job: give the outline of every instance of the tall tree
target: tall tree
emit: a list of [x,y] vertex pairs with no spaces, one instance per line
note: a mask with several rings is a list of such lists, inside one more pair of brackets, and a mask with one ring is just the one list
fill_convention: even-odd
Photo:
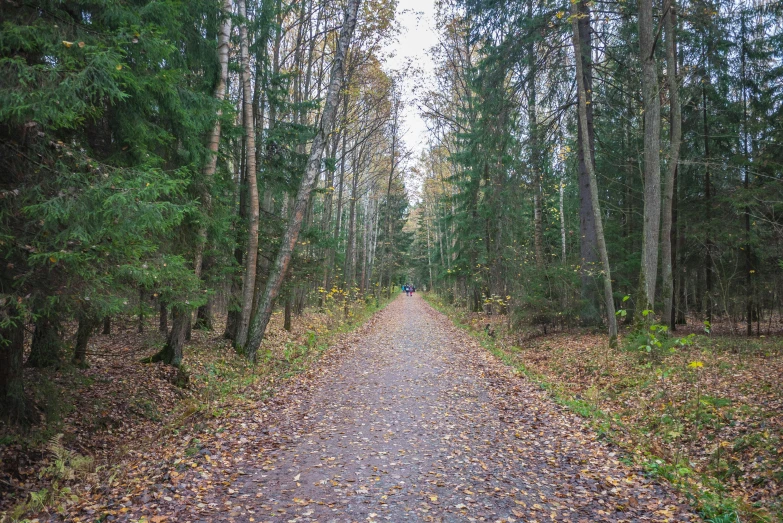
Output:
[[642,88],[644,131],[644,161],[643,178],[644,190],[642,262],[641,266],[639,303],[636,310],[641,319],[641,311],[654,309],[656,291],[661,215],[660,140],[661,116],[657,63],[655,52],[656,36],[654,32],[653,0],[640,0],[638,21],[639,33],[640,60],[642,68]]
[[672,235],[673,204],[675,195],[675,183],[679,160],[682,130],[682,121],[679,94],[679,82],[677,76],[676,19],[676,6],[674,0],[667,0],[663,15],[666,49],[667,76],[670,112],[670,140],[665,177],[663,181],[661,235],[661,271],[663,304],[662,321],[672,329],[675,329],[675,312],[673,307],[674,295],[674,285],[672,268],[674,261],[673,253],[674,241]]
[[[603,228],[603,221],[601,213],[597,180],[591,153],[585,139],[582,143],[585,166],[589,177],[591,201],[595,223],[595,230],[599,253],[602,262],[604,294],[610,343],[614,343],[616,337],[618,333],[615,311],[610,266]],[[584,83],[583,63],[580,58],[584,52],[581,47],[580,28],[578,22],[580,14],[574,3],[571,16],[572,20],[574,53],[576,68],[576,79],[578,99],[578,120],[583,136],[589,136],[589,131],[587,123],[587,98],[586,87]]]
[[238,0],[238,6],[242,22],[240,26],[241,77],[242,91],[243,122],[245,131],[245,150],[246,156],[245,165],[248,197],[247,202],[248,208],[247,247],[243,280],[240,321],[235,342],[236,347],[243,347],[246,340],[253,306],[253,300],[255,288],[256,270],[258,259],[259,208],[259,196],[257,180],[255,132],[256,125],[254,119],[251,72],[250,63],[250,47],[248,33],[248,20],[245,0]]
[[322,155],[329,135],[332,131],[338,108],[339,93],[343,78],[344,61],[356,24],[360,0],[349,0],[342,28],[337,43],[322,115],[310,152],[305,173],[302,179],[291,216],[282,239],[282,244],[271,273],[251,324],[245,350],[249,358],[254,361],[267,327],[275,300],[278,295],[296,244],[313,187],[321,170]]

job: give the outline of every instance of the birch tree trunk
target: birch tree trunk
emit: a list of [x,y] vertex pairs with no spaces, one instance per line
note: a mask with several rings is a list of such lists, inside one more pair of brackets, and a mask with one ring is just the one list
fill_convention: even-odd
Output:
[[674,330],[676,320],[673,310],[673,294],[674,289],[673,274],[673,241],[672,237],[674,185],[678,166],[681,140],[681,110],[679,98],[679,86],[677,78],[676,30],[675,5],[674,0],[670,0],[670,4],[664,15],[664,25],[666,40],[667,77],[670,103],[670,152],[663,185],[662,218],[661,231],[661,249],[662,293],[663,303],[662,322]]
[[[610,267],[603,229],[602,219],[597,187],[597,180],[591,150],[584,139],[582,145],[586,169],[589,178],[591,201],[595,223],[597,244],[603,268],[603,283],[610,341],[611,346],[616,342],[617,330]],[[572,4],[572,13],[573,43],[575,52],[576,78],[578,97],[578,120],[583,136],[588,137],[587,114],[587,95],[584,83],[580,30],[578,21],[580,15],[576,4]]]
[[356,203],[358,192],[359,163],[355,157],[352,163],[352,176],[351,193],[349,205],[349,213],[348,236],[345,253],[344,286],[344,312],[347,318],[349,311],[349,306],[350,300],[353,295],[353,288],[355,284],[356,250]]
[[[228,74],[229,44],[231,29],[231,15],[232,7],[231,0],[223,0],[221,9],[223,18],[218,36],[218,45],[217,52],[220,71],[213,95],[218,102],[218,106],[214,125],[208,141],[209,158],[204,169],[204,189],[201,196],[203,212],[206,216],[210,216],[212,207],[210,188],[211,181],[216,172],[219,146],[221,138],[221,125],[222,109],[220,105],[225,98]],[[204,253],[208,241],[206,224],[203,220],[199,225],[198,236],[198,241],[194,258],[194,271],[197,277],[201,277],[204,270]],[[196,319],[208,328],[211,328],[211,298],[208,298],[209,302],[200,308]]]
[[[228,74],[229,48],[229,42],[231,30],[231,0],[223,0],[222,5],[222,15],[224,19],[221,25],[218,37],[218,58],[220,73],[214,91],[214,98],[221,103],[225,97]],[[208,189],[208,185],[216,171],[219,145],[221,137],[221,122],[222,110],[219,103],[213,128],[208,142],[209,158],[204,169],[205,184],[207,186],[202,194],[202,204],[206,214],[211,208],[211,195]],[[197,248],[194,265],[196,275],[201,275],[204,248],[207,240],[207,233],[206,224],[202,223],[199,228],[199,236],[200,242]]]
[[255,128],[253,116],[253,100],[250,73],[250,66],[247,13],[245,0],[238,0],[239,13],[242,18],[240,29],[241,78],[243,98],[243,120],[246,137],[246,170],[248,201],[248,233],[247,254],[245,261],[240,321],[235,342],[235,347],[243,347],[247,337],[248,329],[253,303],[258,252],[259,212],[259,196],[258,192],[256,166]]
[[340,89],[342,84],[344,60],[355,28],[360,0],[349,0],[343,25],[340,33],[330,74],[330,82],[327,90],[323,114],[311,147],[306,169],[297,194],[292,215],[289,221],[282,239],[281,246],[265,288],[264,294],[252,319],[245,348],[248,358],[255,362],[256,356],[272,313],[274,302],[278,295],[290,262],[301,228],[304,215],[307,210],[311,192],[321,170],[321,160],[328,137],[332,130],[338,108]]
[[[531,39],[527,47],[528,59],[530,63],[528,74],[528,122],[530,134],[530,150],[531,172],[533,179],[534,235],[534,251],[536,267],[541,271],[544,267],[542,212],[542,180],[539,137],[536,106],[537,101],[536,92],[536,59],[534,43]],[[532,20],[533,12],[533,4],[532,0],[528,4],[528,15]]]
[[661,124],[659,88],[656,63],[654,54],[655,43],[652,0],[639,0],[639,20],[640,58],[642,66],[642,87],[644,118],[644,194],[642,259],[640,275],[640,299],[636,308],[637,316],[644,310],[652,310],[654,305],[657,276],[661,210],[660,144],[660,128]]
[[333,236],[333,245],[330,247],[328,261],[326,269],[325,287],[325,291],[329,292],[333,284],[333,269],[335,262],[336,251],[339,245],[339,239],[342,225],[343,203],[343,198],[345,179],[345,163],[347,147],[347,131],[344,127],[347,120],[348,94],[343,95],[342,128],[339,132],[341,145],[341,151],[339,173],[339,185],[337,201],[335,226]]

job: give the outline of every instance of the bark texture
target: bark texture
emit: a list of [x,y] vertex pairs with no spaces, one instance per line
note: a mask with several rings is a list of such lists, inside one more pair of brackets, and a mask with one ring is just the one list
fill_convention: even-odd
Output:
[[675,5],[674,0],[670,0],[670,5],[664,15],[664,22],[666,41],[667,78],[670,104],[670,151],[663,186],[662,216],[661,227],[661,259],[662,294],[663,302],[662,321],[672,329],[675,329],[675,317],[673,309],[674,298],[673,264],[674,264],[673,253],[674,241],[672,236],[673,224],[673,205],[675,194],[675,182],[679,158],[682,132],[681,127],[682,122],[679,95],[679,86],[677,78],[676,31]]
[[335,122],[339,101],[340,89],[343,82],[344,61],[356,24],[360,0],[349,0],[343,25],[340,33],[325,100],[324,110],[310,151],[305,174],[302,179],[295,202],[293,211],[283,236],[280,249],[266,285],[263,296],[259,303],[251,322],[245,349],[249,358],[254,361],[271,316],[275,300],[278,296],[296,244],[309,203],[311,193],[321,171],[321,160],[327,141]]
[[[591,150],[586,146],[583,140],[583,151],[590,187],[591,202],[595,223],[596,238],[604,272],[603,279],[610,345],[616,343],[617,325],[613,296],[610,266],[605,241],[597,185],[597,180]],[[579,12],[576,4],[572,4],[572,15],[573,43],[575,51],[576,77],[578,96],[578,115],[579,125],[584,136],[588,136],[587,117],[587,105],[586,90],[583,80],[583,63],[581,59],[582,54],[579,22]]]
[[76,366],[87,366],[87,356],[86,352],[88,343],[93,333],[99,324],[99,320],[88,313],[80,314],[78,325],[74,347],[74,351],[72,361]]
[[30,354],[26,363],[27,366],[36,368],[55,367],[59,366],[61,362],[62,344],[60,336],[60,327],[58,319],[42,316],[35,321],[35,328],[31,344]]
[[597,282],[595,277],[600,261],[598,250],[590,189],[590,179],[585,160],[585,148],[589,149],[593,169],[595,169],[594,160],[594,121],[592,99],[592,76],[590,11],[586,2],[580,2],[576,5],[579,14],[577,22],[581,50],[582,82],[585,89],[586,106],[585,111],[587,133],[583,134],[581,125],[577,125],[578,188],[580,205],[579,211],[580,231],[580,292],[582,303],[580,310],[580,322],[584,325],[599,325],[601,321],[598,304],[599,300]]
[[257,182],[256,163],[255,128],[253,114],[253,102],[250,72],[250,64],[246,4],[244,0],[239,0],[238,4],[240,13],[244,20],[240,27],[241,79],[243,95],[243,121],[245,130],[247,187],[248,195],[248,237],[243,284],[240,321],[235,342],[236,347],[243,347],[247,338],[248,328],[253,307],[258,251],[259,211],[259,198]]
[[152,356],[143,360],[144,363],[162,362],[176,367],[180,367],[182,362],[187,331],[190,321],[190,311],[181,305],[176,305],[171,307],[172,327],[167,338],[167,342],[159,352]]
[[[217,169],[218,154],[221,137],[221,123],[222,111],[221,104],[225,97],[228,74],[229,48],[231,29],[231,15],[232,7],[231,0],[223,0],[221,9],[223,18],[218,36],[218,44],[217,53],[220,72],[214,90],[214,97],[218,103],[214,125],[208,141],[209,158],[204,169],[204,184],[201,195],[202,213],[208,218],[211,214],[212,206],[210,186]],[[211,264],[205,263],[204,252],[207,247],[208,239],[207,224],[205,219],[199,224],[198,241],[194,258],[194,271],[197,277],[202,277]],[[212,323],[211,298],[208,298],[207,303],[198,309],[197,318],[197,327],[211,329]]]
[[654,53],[655,43],[652,0],[639,0],[639,33],[642,70],[642,87],[644,118],[644,193],[642,261],[640,276],[640,298],[637,314],[646,309],[654,309],[657,276],[661,210],[660,141],[661,111],[657,70]]

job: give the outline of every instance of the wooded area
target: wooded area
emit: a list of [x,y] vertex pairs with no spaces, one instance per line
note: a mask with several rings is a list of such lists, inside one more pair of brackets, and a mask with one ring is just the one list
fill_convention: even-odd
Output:
[[[168,342],[151,360],[181,366],[192,328],[215,329],[215,314],[227,314],[225,337],[252,360],[256,359],[275,301],[283,304],[289,330],[292,314],[300,314],[307,304],[339,303],[347,316],[353,301],[378,298],[400,272],[404,242],[398,242],[409,204],[398,165],[406,150],[400,145],[400,96],[393,73],[383,70],[377,51],[394,35],[394,3],[271,2],[204,1],[183,3],[175,0],[133,2],[42,2],[3,5],[0,51],[2,58],[2,212],[0,216],[2,335],[0,398],[4,413],[23,422],[31,412],[24,393],[22,366],[89,365],[86,348],[95,329],[111,332],[113,317],[135,315],[142,330],[144,318],[157,313]],[[70,324],[78,324],[74,343],[70,342]]]
[[[57,373],[58,386],[80,386],[68,369],[83,370],[115,348],[106,340],[132,321],[148,370],[181,386],[209,366],[189,359],[196,349],[244,359],[250,369],[273,368],[268,325],[278,311],[299,347],[315,348],[315,325],[326,317],[346,320],[384,304],[402,284],[412,283],[440,308],[477,325],[489,341],[514,340],[496,356],[518,358],[511,345],[543,334],[561,336],[562,367],[538,365],[549,349],[532,346],[532,369],[568,390],[599,353],[618,376],[624,361],[639,390],[667,383],[666,357],[681,370],[682,390],[697,384],[696,414],[684,416],[668,442],[692,452],[705,427],[701,415],[702,382],[695,333],[758,340],[768,361],[739,362],[766,379],[779,368],[780,345],[765,344],[783,332],[783,3],[765,0],[437,0],[438,45],[431,50],[436,66],[432,79],[389,67],[387,47],[399,34],[397,3],[378,0],[182,0],[18,1],[0,5],[0,426],[10,439],[51,421],[40,404],[40,372]],[[767,514],[783,514],[774,485],[763,491],[760,482],[782,483],[779,446],[783,431],[775,401],[748,393],[749,404],[765,406],[753,434],[766,434],[762,472],[752,480],[736,472],[737,492],[757,488]],[[404,116],[417,108],[430,131],[425,143],[413,144]],[[677,403],[666,390],[648,402],[666,410]],[[613,382],[597,372],[576,395]],[[157,345],[141,335],[152,328],[160,333]],[[407,97],[410,82],[419,86],[415,102]],[[738,341],[725,350],[744,356]]]
[[780,331],[783,224],[781,220],[781,105],[783,36],[779,3],[752,1],[573,2],[569,5],[558,3],[472,0],[465,3],[442,4],[437,86],[423,101],[433,135],[417,166],[422,180],[422,202],[414,210],[417,227],[413,255],[417,278],[474,311],[510,312],[517,322],[552,326],[608,324],[610,336],[616,335],[615,310],[620,308],[627,323],[648,316],[674,330],[687,321],[722,324],[722,332],[755,335]]

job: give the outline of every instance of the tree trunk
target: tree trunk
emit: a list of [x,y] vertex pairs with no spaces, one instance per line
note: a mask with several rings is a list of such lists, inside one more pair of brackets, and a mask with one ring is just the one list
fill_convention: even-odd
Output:
[[[335,255],[338,247],[342,224],[343,204],[343,198],[345,178],[345,164],[347,148],[347,132],[344,128],[339,131],[341,137],[341,152],[339,172],[339,184],[337,204],[335,225],[333,237],[333,244],[330,250],[327,266],[327,272],[325,282],[325,289],[326,293],[330,292],[333,285],[333,273],[335,262]],[[343,97],[342,125],[344,126],[347,119],[348,93],[346,92]]]
[[676,24],[674,0],[670,0],[668,11],[664,15],[664,22],[666,41],[667,76],[670,102],[670,150],[663,188],[662,216],[661,229],[661,249],[662,295],[663,301],[662,322],[672,329],[676,328],[673,307],[674,296],[673,263],[674,238],[672,236],[673,212],[675,192],[675,181],[679,160],[681,137],[681,111],[679,99],[679,86],[677,78]]
[[[204,251],[208,245],[207,222],[211,214],[212,203],[211,198],[211,184],[217,169],[218,154],[221,134],[222,103],[225,97],[228,74],[229,48],[231,29],[231,15],[232,7],[231,0],[222,0],[222,14],[223,18],[218,36],[218,43],[217,52],[220,71],[214,91],[214,97],[218,103],[214,125],[208,141],[209,156],[204,171],[204,185],[201,196],[201,208],[205,218],[199,223],[198,238],[194,260],[194,271],[196,276],[204,279],[206,269],[213,264],[204,262]],[[211,308],[211,297],[207,297],[207,303],[198,309],[196,324],[197,328],[211,329],[212,325]]]
[[712,220],[711,184],[709,131],[707,111],[707,103],[706,84],[708,76],[705,72],[702,85],[703,119],[704,159],[705,171],[704,175],[705,207],[705,215],[707,226],[705,241],[705,287],[704,296],[698,296],[699,301],[704,297],[706,318],[708,322],[712,322],[713,316],[712,277],[713,270],[711,230]]
[[278,295],[290,262],[299,234],[304,216],[308,206],[311,192],[321,170],[321,160],[328,136],[332,131],[337,112],[342,81],[344,61],[355,27],[360,0],[348,0],[346,15],[340,34],[330,76],[330,80],[326,95],[323,114],[312,144],[305,174],[302,178],[294,206],[294,211],[287,225],[275,263],[266,285],[263,297],[252,320],[246,345],[246,354],[254,362],[272,312],[274,302]]
[[355,256],[356,252],[356,204],[358,188],[358,162],[352,161],[352,168],[353,172],[351,190],[351,196],[349,206],[349,214],[348,237],[346,245],[345,258],[344,283],[344,314],[348,317],[350,299],[353,293],[355,274],[356,260]]
[[[194,327],[202,330],[211,331],[213,327],[213,296],[208,294],[206,302],[197,309]],[[202,279],[204,282],[206,273],[211,270],[215,263],[213,255],[209,255],[204,257]]]
[[[675,206],[673,214],[674,228],[676,232],[676,246],[675,253],[676,265],[673,270],[676,276],[677,285],[676,298],[674,305],[675,319],[677,325],[685,325],[687,322],[687,314],[688,310],[687,295],[686,273],[684,249],[685,232],[684,228],[679,225],[678,214],[678,198],[676,195],[674,200]],[[675,180],[675,191],[678,191],[678,182]]]
[[587,134],[583,134],[581,125],[577,125],[578,182],[580,206],[579,210],[580,228],[580,293],[582,304],[580,311],[580,322],[584,325],[599,325],[601,321],[598,305],[599,299],[594,275],[600,262],[596,237],[595,220],[590,189],[590,179],[585,159],[585,150],[589,151],[589,157],[593,163],[590,167],[594,170],[595,146],[592,95],[592,75],[590,10],[586,2],[580,1],[577,5],[579,15],[577,21],[581,49],[582,83],[585,88],[586,106]]
[[642,258],[640,276],[640,298],[636,309],[637,319],[642,319],[641,311],[654,309],[656,289],[661,220],[660,129],[661,124],[659,86],[656,62],[654,54],[655,44],[652,0],[639,0],[639,19],[640,59],[642,67],[642,84],[644,127],[644,190]]
[[[324,201],[324,210],[322,216],[322,232],[325,236],[330,232],[332,222],[333,204],[336,180],[336,176],[335,169],[328,169],[327,174],[326,191]],[[323,306],[325,294],[329,291],[331,284],[331,268],[333,264],[334,250],[334,245],[327,245],[324,251],[324,258],[325,262],[323,278],[323,286],[324,292],[319,293],[319,306]],[[327,156],[336,160],[336,156],[339,143],[339,133],[334,133],[332,140],[331,154],[327,153]]]
[[434,286],[431,256],[432,245],[431,244],[431,229],[430,225],[431,215],[425,201],[425,220],[427,236],[427,263],[429,279],[429,285],[426,291],[432,291]]
[[167,333],[168,329],[168,312],[167,307],[165,303],[161,301],[159,304],[159,332],[163,333]]
[[[603,230],[603,226],[597,186],[597,180],[591,150],[583,140],[583,151],[589,179],[591,201],[595,223],[596,238],[604,272],[603,276],[606,312],[608,317],[608,330],[611,346],[616,343],[617,330],[610,268]],[[572,15],[573,42],[575,51],[576,81],[579,100],[578,105],[578,120],[584,136],[589,136],[587,113],[587,105],[586,88],[584,83],[581,41],[578,21],[579,15],[577,5],[572,3],[573,17]]]
[[370,241],[371,239],[371,225],[372,225],[370,209],[371,209],[371,202],[369,198],[366,198],[364,208],[363,235],[362,248],[362,268],[359,280],[360,295],[365,296],[366,292],[368,269],[371,263],[370,251],[371,247]]
[[[235,341],[241,317],[241,308],[240,297],[242,289],[242,283],[237,274],[231,274],[231,284],[225,330],[223,335],[224,339]],[[241,162],[236,162],[237,193],[239,220],[240,224],[245,218],[246,207],[245,203],[246,197],[245,191],[242,190],[243,181],[242,174],[244,172],[239,164]],[[237,229],[236,244],[234,251],[235,267],[243,267],[243,254],[241,229]]]
[[23,318],[18,316],[19,312],[16,307],[12,306],[7,309],[0,311],[0,338],[4,346],[0,347],[0,418],[7,419],[15,423],[26,424],[31,421],[31,412],[28,410],[24,388],[23,364],[25,328]]
[[102,334],[105,335],[110,335],[111,333],[111,318],[110,316],[106,316],[103,320],[103,325]]
[[292,298],[289,294],[285,301],[284,310],[284,329],[289,332],[291,331],[292,327]]
[[386,290],[387,298],[390,298],[391,292],[391,270],[389,257],[389,253],[392,247],[392,243],[391,224],[390,220],[391,214],[391,200],[390,195],[396,167],[397,143],[399,127],[399,101],[395,84],[392,82],[392,116],[390,133],[391,137],[390,168],[386,193],[385,204],[386,211],[384,229],[386,235],[385,240],[381,245],[381,251],[379,281],[379,293],[383,290],[384,282],[384,278],[388,272],[388,278],[389,284]]
[[196,316],[195,328],[204,330],[211,331],[213,327],[213,315],[212,311],[213,307],[212,298],[208,296],[206,303],[198,308]]
[[58,367],[61,362],[62,343],[60,337],[60,325],[58,319],[45,316],[40,316],[35,322],[35,328],[31,345],[31,350],[26,363],[28,367],[42,368],[49,367]]
[[543,243],[542,209],[541,185],[539,177],[537,178],[533,188],[534,193],[533,197],[534,209],[534,246],[536,267],[540,270],[544,268]]
[[[534,235],[534,251],[536,267],[541,271],[544,267],[543,240],[542,209],[542,180],[539,137],[536,107],[537,99],[536,94],[536,58],[534,41],[531,39],[527,46],[527,57],[529,64],[528,79],[528,105],[527,109],[528,117],[531,171],[533,179]],[[533,20],[533,0],[528,0],[528,16]]]
[[[741,38],[742,42],[741,55],[741,70],[743,117],[743,155],[744,163],[743,167],[744,175],[743,185],[745,193],[749,191],[750,176],[750,163],[748,137],[749,136],[748,119],[747,83],[746,70],[747,48],[745,12],[743,11],[741,23]],[[746,307],[746,335],[751,337],[754,308],[753,263],[753,258],[751,244],[751,221],[749,204],[744,206],[744,218],[745,240],[744,250]]]
[[95,318],[89,315],[89,313],[84,313],[80,315],[77,330],[72,363],[81,367],[86,367],[86,351],[89,340],[100,322]]
[[141,362],[146,363],[162,362],[176,367],[180,367],[182,362],[187,328],[190,323],[190,310],[180,305],[174,305],[172,308],[172,327],[165,345],[159,352]]
[[566,230],[564,210],[564,200],[565,178],[565,173],[563,172],[559,181],[559,213],[561,233],[561,261],[564,266],[566,262]]
[[234,346],[241,347],[245,345],[253,304],[258,254],[259,208],[259,198],[257,180],[255,134],[255,123],[253,119],[252,89],[251,85],[247,13],[245,0],[238,0],[239,14],[243,18],[240,29],[241,78],[243,97],[243,121],[246,138],[246,173],[248,197],[248,238],[244,272],[240,322]]

